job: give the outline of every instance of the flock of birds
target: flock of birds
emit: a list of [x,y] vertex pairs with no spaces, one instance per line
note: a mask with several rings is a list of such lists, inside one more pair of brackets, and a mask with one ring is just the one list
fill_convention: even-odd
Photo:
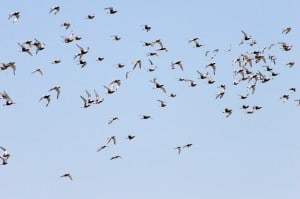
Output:
[[[292,50],[294,46],[284,42],[277,43],[273,43],[261,49],[256,49],[250,52],[243,52],[232,60],[232,65],[236,68],[233,72],[233,80],[232,85],[235,86],[242,84],[246,84],[245,94],[237,96],[245,103],[239,108],[246,114],[253,114],[257,111],[263,108],[263,105],[255,104],[250,105],[245,102],[250,95],[254,95],[256,89],[259,84],[264,84],[274,79],[281,74],[275,70],[277,56],[271,53],[272,48],[280,48],[283,52],[288,52]],[[203,55],[208,58],[209,62],[205,66],[205,71],[196,70],[195,74],[198,80],[186,78],[178,78],[179,82],[187,83],[189,87],[196,87],[199,81],[204,81],[209,85],[216,84],[217,63],[214,58],[220,53],[220,49],[211,50],[207,49]],[[162,53],[168,53],[169,51],[161,38],[150,41],[142,41],[142,47],[149,48],[150,52],[146,54],[148,64],[147,72],[154,72],[159,67],[152,61],[152,57],[157,57]],[[37,55],[48,47],[45,43],[35,38],[34,40],[29,40],[21,42],[17,42],[20,52],[30,56]],[[78,94],[82,101],[81,108],[85,109],[98,104],[102,104],[104,100],[96,89],[94,89],[92,95],[90,90],[85,90],[85,94]],[[61,92],[61,86],[55,86],[48,89],[48,93],[42,94],[39,98],[40,103],[44,103],[44,107],[48,107],[51,102],[53,93],[57,94],[54,98],[59,99]],[[91,48],[82,46],[77,43],[78,51],[73,57],[77,64],[82,68],[86,67],[88,63],[84,58]],[[159,90],[171,98],[176,98],[176,93],[169,92],[165,85],[161,83],[157,77],[154,77],[148,81],[153,85],[153,89]],[[245,45],[255,48],[257,42],[254,37],[242,30],[241,33],[241,41],[236,45],[237,47]],[[297,87],[290,87],[285,93],[278,97],[282,102],[287,102],[292,98],[296,103],[300,107],[300,99],[295,98],[293,94],[297,92]],[[122,84],[122,79],[114,79],[109,84],[104,86],[107,95],[111,95],[118,91]],[[125,79],[128,79],[130,74],[137,69],[142,69],[145,64],[143,59],[138,59],[132,62],[132,68],[125,73]],[[17,104],[5,90],[0,93],[0,100],[2,100],[4,106],[9,106]],[[193,49],[206,48],[198,36],[186,41]],[[67,43],[78,42],[82,39],[72,31],[68,36],[61,36],[62,42]],[[13,61],[1,63],[0,71],[11,69],[13,74],[16,74],[17,63]],[[117,145],[117,137],[114,135],[106,139],[106,144],[102,145],[97,148],[96,152],[100,152],[107,148],[110,144]],[[221,84],[217,86],[219,90],[215,96],[215,100],[221,100],[225,96],[228,85]],[[185,67],[182,60],[171,61],[170,69],[184,71]],[[1,147],[2,153],[0,157],[2,161],[2,165],[7,165],[10,155],[6,148]],[[21,14],[18,10],[9,14],[8,20],[12,20],[12,23],[17,23],[21,18]],[[173,148],[179,156],[183,150],[189,149],[193,143],[182,144]],[[234,110],[230,107],[224,107],[222,113],[228,118],[233,114]],[[57,15],[61,10],[60,6],[55,6],[49,9],[49,14]],[[109,14],[113,15],[118,13],[118,10],[113,7],[107,7],[103,9]],[[149,32],[153,29],[148,23],[141,26],[145,32]],[[156,100],[161,108],[167,106],[167,101],[159,99]],[[292,31],[291,27],[282,28],[281,34],[286,35]],[[111,125],[119,119],[116,115],[108,120],[108,125]],[[71,27],[72,23],[64,22],[60,26],[67,30]],[[44,74],[40,67],[31,72],[43,76]],[[140,115],[140,119],[144,120],[151,119],[152,115]],[[117,42],[123,38],[118,35],[112,35],[111,38]],[[70,173],[64,173],[59,177],[73,179]],[[294,60],[286,63],[286,67],[292,68],[295,64]],[[122,158],[121,154],[110,157],[110,161]],[[86,16],[86,20],[93,20],[96,16],[90,14]],[[55,64],[61,64],[61,59],[55,59],[50,63]],[[104,57],[98,56],[95,61],[101,62],[104,61]],[[119,63],[115,66],[120,69],[126,66],[122,63]],[[135,139],[135,135],[128,135],[126,139],[131,140]],[[228,49],[224,50],[225,53],[232,50],[233,45],[230,45]]]

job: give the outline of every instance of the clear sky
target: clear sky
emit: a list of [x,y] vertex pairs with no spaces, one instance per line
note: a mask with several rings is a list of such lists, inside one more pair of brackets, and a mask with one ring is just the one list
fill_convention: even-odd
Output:
[[[54,199],[80,199],[84,198],[129,199],[201,199],[298,199],[300,195],[300,128],[299,124],[300,108],[295,100],[300,99],[299,38],[300,33],[299,0],[276,1],[266,0],[241,1],[235,0],[219,1],[215,0],[207,1],[192,0],[188,1],[167,0],[161,1],[120,1],[114,0],[88,1],[39,1],[35,0],[21,1],[2,1],[0,6],[1,40],[0,63],[16,62],[15,76],[10,68],[0,71],[0,92],[6,91],[16,104],[0,107],[0,146],[6,147],[11,155],[7,165],[0,166],[0,199]],[[240,74],[234,75],[241,67],[232,61],[244,55],[254,56],[253,51],[260,51],[266,62],[252,60],[252,68],[249,63],[244,67],[251,72],[246,77],[254,75],[271,79],[264,84],[258,79],[254,95],[247,87],[254,85],[254,80],[245,80],[234,86],[234,80],[242,79]],[[30,48],[33,56],[21,51],[18,43],[36,39],[45,43],[45,48],[36,55],[34,46]],[[80,96],[86,97],[85,89],[89,91],[94,99],[94,88],[104,100],[102,103],[83,108],[83,101]],[[78,63],[80,59],[74,57],[79,51],[77,44],[90,50],[81,57],[88,63],[82,68]],[[105,87],[115,80],[121,80],[121,86],[112,94],[107,94]],[[159,39],[168,51],[156,51],[161,46],[143,46],[143,42],[152,42]],[[72,33],[83,39],[64,44],[63,38]],[[206,79],[200,79],[197,71],[208,74],[215,82],[209,85]],[[222,83],[226,86],[225,93],[222,99],[215,99]],[[14,11],[20,11],[20,18],[15,22],[7,17]],[[153,89],[153,78],[166,89],[166,94],[160,89]],[[196,37],[203,46],[196,48],[189,40]],[[278,42],[285,42],[293,48],[288,51],[284,51]],[[60,96],[56,100],[56,91],[48,91],[55,86],[61,86]],[[51,99],[49,105],[45,108],[46,100],[38,100],[48,93]],[[133,70],[133,61],[142,60],[142,67]],[[252,114],[245,114],[255,105],[263,107]],[[244,37],[242,30],[252,37],[239,46]],[[172,70],[171,62],[182,61],[183,71],[176,64]],[[190,148],[184,147],[179,155],[175,147],[193,144]],[[197,85],[192,88],[189,81],[178,81],[179,78],[193,80]],[[216,67],[215,75],[207,65],[213,61]],[[114,15],[104,9],[111,6],[118,11]],[[107,142],[110,136],[116,136],[116,145]],[[265,70],[268,64],[278,76],[271,76],[271,72]],[[59,13],[49,12],[53,6],[60,6]],[[232,113],[228,118],[223,112],[225,108],[231,109]],[[69,172],[74,180],[59,177]],[[71,25],[67,30],[60,25],[68,21]],[[152,27],[150,31],[142,30],[145,23]],[[275,65],[269,58],[269,54],[277,57]],[[292,27],[288,34],[282,34],[282,29]],[[164,100],[167,106],[161,108],[158,100]],[[150,115],[152,119],[142,120],[141,115]],[[111,35],[117,35],[122,38],[116,42]],[[240,108],[243,104],[249,104],[247,111]],[[109,146],[99,152],[95,152],[103,145]],[[148,68],[157,66],[155,71],[149,73]],[[33,73],[39,67],[44,74]],[[125,139],[129,135],[135,135],[134,140]],[[116,68],[117,63],[125,64],[123,68]],[[149,56],[149,52],[156,52],[159,56]],[[288,95],[289,99],[285,103],[282,95]],[[109,125],[108,121],[114,117],[119,117]],[[56,59],[62,60],[59,64],[51,64]],[[248,94],[247,99],[242,100],[239,96]],[[296,62],[293,67],[287,66],[288,62]],[[94,15],[94,19],[85,19],[89,15]],[[110,160],[115,155],[123,158]],[[104,57],[103,61],[96,61],[98,57]],[[5,104],[5,99],[0,99],[1,104]],[[168,97],[175,92],[176,97]],[[297,88],[294,93],[290,88]],[[154,63],[152,67],[148,59]],[[269,50],[271,44],[276,44]]]

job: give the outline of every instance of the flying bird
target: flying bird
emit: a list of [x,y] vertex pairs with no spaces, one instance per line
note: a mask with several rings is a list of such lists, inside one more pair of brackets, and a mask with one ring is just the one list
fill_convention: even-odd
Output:
[[49,13],[50,13],[54,12],[52,13],[57,14],[60,10],[60,6],[54,6],[50,9]]
[[174,61],[176,62],[171,62],[172,69],[175,69],[175,66],[178,65],[182,71],[184,70],[183,67],[183,65],[181,61]]
[[43,73],[41,69],[39,68],[35,70],[31,73],[33,74],[36,73],[40,73],[38,74],[43,75]]
[[114,121],[119,119],[119,118],[115,116],[116,117],[112,117],[108,122],[109,125],[113,123]]
[[118,155],[111,157],[110,160],[113,160],[123,158],[119,155]]
[[60,25],[66,29],[66,30],[70,28],[71,24],[69,22],[65,22]]
[[158,100],[156,101],[160,102],[160,107],[164,107],[167,106],[166,102],[162,100]]
[[149,81],[154,84],[154,88],[152,89],[161,89],[165,94],[166,92],[166,88],[165,90],[164,85],[160,84],[156,81],[158,79],[156,78],[152,78],[154,79]]
[[106,7],[105,10],[107,10],[109,14],[114,14],[118,12],[117,10],[116,10],[112,7]]
[[70,173],[66,173],[62,175],[61,174],[60,178],[69,178],[70,180],[74,180],[73,179]]
[[5,70],[9,68],[11,68],[13,72],[14,76],[16,71],[16,66],[14,61],[11,61],[7,63],[1,63],[2,65],[0,68],[0,70]]
[[287,34],[293,29],[291,27],[287,27],[282,29],[282,34]]
[[107,143],[108,144],[112,141],[115,146],[116,144],[116,137],[114,136],[112,136],[106,139],[108,140]]
[[1,146],[0,145],[0,149],[3,151],[0,157],[1,157],[6,160],[10,157],[10,154],[7,149]]
[[28,53],[31,57],[32,55],[32,54],[30,50],[30,48],[28,48],[25,46],[19,43],[17,44],[20,46],[21,50],[21,52],[25,52]]
[[49,104],[51,99],[50,100],[50,95],[48,94],[43,96],[39,99],[39,101],[44,100],[48,101],[47,102],[45,105],[46,108]]
[[227,118],[228,117],[232,114],[232,109],[228,108],[225,108],[223,112],[224,114],[225,112]]
[[145,119],[150,119],[153,118],[149,115],[141,115],[140,119],[147,120]]
[[83,101],[83,103],[84,103],[82,108],[87,108],[91,105],[90,104],[87,99],[82,96],[80,96]]
[[152,27],[150,25],[146,24],[144,25],[142,25],[144,31],[145,30],[147,32],[149,32],[150,31]]
[[186,148],[184,147],[189,148],[192,146],[192,145],[193,144],[189,143],[185,145],[181,148]]
[[8,20],[12,18],[13,18],[13,21],[12,22],[14,23],[19,20],[20,16],[20,12],[18,11],[13,11],[15,12],[11,12],[9,15]]
[[4,106],[9,106],[13,104],[15,104],[15,103],[11,98],[6,92],[7,91],[2,91],[4,92],[0,93],[0,99],[4,99],[5,100],[5,104],[2,105]]
[[95,98],[94,102],[95,104],[99,104],[103,102],[104,100],[105,99],[101,98],[100,97],[96,90],[94,89]]
[[95,18],[95,15],[93,14],[89,14],[86,16],[87,17],[85,18],[90,20]]
[[99,149],[98,147],[96,152],[99,152],[108,147],[107,145],[102,145],[104,146],[100,146]]
[[128,135],[126,138],[126,139],[131,140],[135,138],[136,137],[132,135]]
[[179,156],[181,152],[181,146],[178,146],[173,149],[176,150],[177,150]]
[[60,86],[56,86],[52,88],[49,90],[49,92],[54,91],[56,91],[57,95],[56,98],[57,96],[57,100],[59,96],[61,91],[60,90],[61,87]]

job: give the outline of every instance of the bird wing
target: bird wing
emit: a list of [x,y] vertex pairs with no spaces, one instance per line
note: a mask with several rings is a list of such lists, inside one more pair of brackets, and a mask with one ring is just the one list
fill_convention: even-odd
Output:
[[81,98],[84,102],[85,103],[87,103],[87,100],[82,96],[80,96]]
[[162,86],[163,87],[160,87],[163,92],[166,93],[166,89]]

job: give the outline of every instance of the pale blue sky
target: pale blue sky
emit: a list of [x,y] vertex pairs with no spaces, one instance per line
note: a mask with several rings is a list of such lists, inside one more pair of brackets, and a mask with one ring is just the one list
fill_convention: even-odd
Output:
[[[299,36],[300,30],[299,1],[273,1],[269,0],[240,1],[236,0],[220,1],[170,1],[132,1],[103,0],[99,1],[48,1],[2,1],[0,9],[1,36],[0,62],[16,61],[16,76],[10,70],[0,71],[0,92],[5,90],[16,103],[10,107],[0,106],[0,146],[6,147],[11,155],[7,165],[0,167],[0,197],[7,199],[52,198],[67,199],[97,198],[116,199],[160,198],[165,199],[298,199],[300,195],[299,122],[300,108],[294,100],[299,99]],[[243,102],[238,95],[247,93],[247,81],[233,86],[233,71],[239,68],[231,62],[242,54],[260,50],[273,43],[277,44],[263,55],[267,57],[270,53],[278,58],[275,66],[268,59],[267,63],[280,75],[266,83],[257,83],[256,92]],[[46,43],[46,48],[37,55],[30,56],[21,52],[18,44],[35,38]],[[84,109],[80,95],[85,96],[86,89],[92,93],[95,88],[104,99],[104,103]],[[159,52],[159,57],[148,57],[147,53],[156,51],[157,47],[144,47],[142,41],[150,42],[160,38],[168,52]],[[79,50],[75,44],[90,48],[88,53],[82,57],[88,62],[82,70],[73,57]],[[210,61],[204,52],[220,49],[214,60],[217,68],[215,77],[206,66]],[[44,101],[38,102],[53,86],[61,86],[61,94],[58,100],[52,90],[50,103],[47,108]],[[121,87],[112,95],[105,94],[104,86],[116,79],[121,79]],[[250,34],[258,43],[254,46],[238,45],[243,37],[241,29]],[[247,115],[239,108],[245,103],[264,107],[251,115]],[[197,70],[209,74],[216,82],[211,85],[198,78]],[[97,153],[97,147],[106,145],[107,137],[116,136],[118,145],[108,144],[107,148]],[[81,40],[65,44],[61,36],[69,36],[72,30]],[[165,85],[168,94],[154,88],[150,80],[156,77],[158,82]],[[136,68],[125,80],[125,73],[132,70],[133,62],[138,59],[142,59],[142,69]],[[12,11],[20,11],[21,18],[14,23],[6,18]],[[277,42],[286,42],[293,45],[292,51],[283,52]],[[222,99],[215,98],[221,84],[226,84],[226,93]],[[171,62],[182,60],[184,71],[171,68]],[[203,47],[195,48],[188,40],[198,36]],[[188,82],[179,82],[178,78],[193,79],[198,85],[192,88],[188,86]],[[267,74],[261,62],[249,69]],[[147,72],[149,58],[158,68],[153,72]],[[118,12],[111,16],[103,9],[112,5]],[[192,147],[183,149],[179,156],[174,148],[192,143]],[[222,111],[227,106],[234,111],[227,119]],[[50,8],[57,5],[62,8],[57,14],[49,13]],[[280,97],[288,92],[290,96],[288,102],[281,102]],[[149,24],[152,28],[148,33],[141,29],[143,24]],[[292,31],[286,35],[280,33],[284,27],[291,27]],[[37,68],[41,68],[45,75],[30,74]],[[58,177],[65,173],[71,173],[73,180]],[[71,27],[67,30],[60,26],[64,22],[71,22]],[[142,114],[153,116],[151,120],[140,120]],[[168,106],[161,108],[157,99],[166,101]],[[114,116],[120,118],[108,126],[107,121]],[[111,36],[116,34],[121,37],[121,41],[113,41]],[[62,63],[55,65],[50,63],[55,59],[61,59]],[[130,141],[124,138],[130,133],[136,138]],[[295,61],[295,66],[290,68],[285,65],[290,61]],[[121,69],[116,68],[116,63],[124,63],[125,67]],[[123,159],[109,160],[114,155],[120,155]],[[88,14],[94,14],[95,18],[91,20],[85,19]],[[101,63],[95,60],[100,56],[105,57]],[[292,94],[288,89],[294,87],[298,90]],[[169,98],[169,93],[176,93],[176,98]],[[231,44],[233,50],[225,52]]]

